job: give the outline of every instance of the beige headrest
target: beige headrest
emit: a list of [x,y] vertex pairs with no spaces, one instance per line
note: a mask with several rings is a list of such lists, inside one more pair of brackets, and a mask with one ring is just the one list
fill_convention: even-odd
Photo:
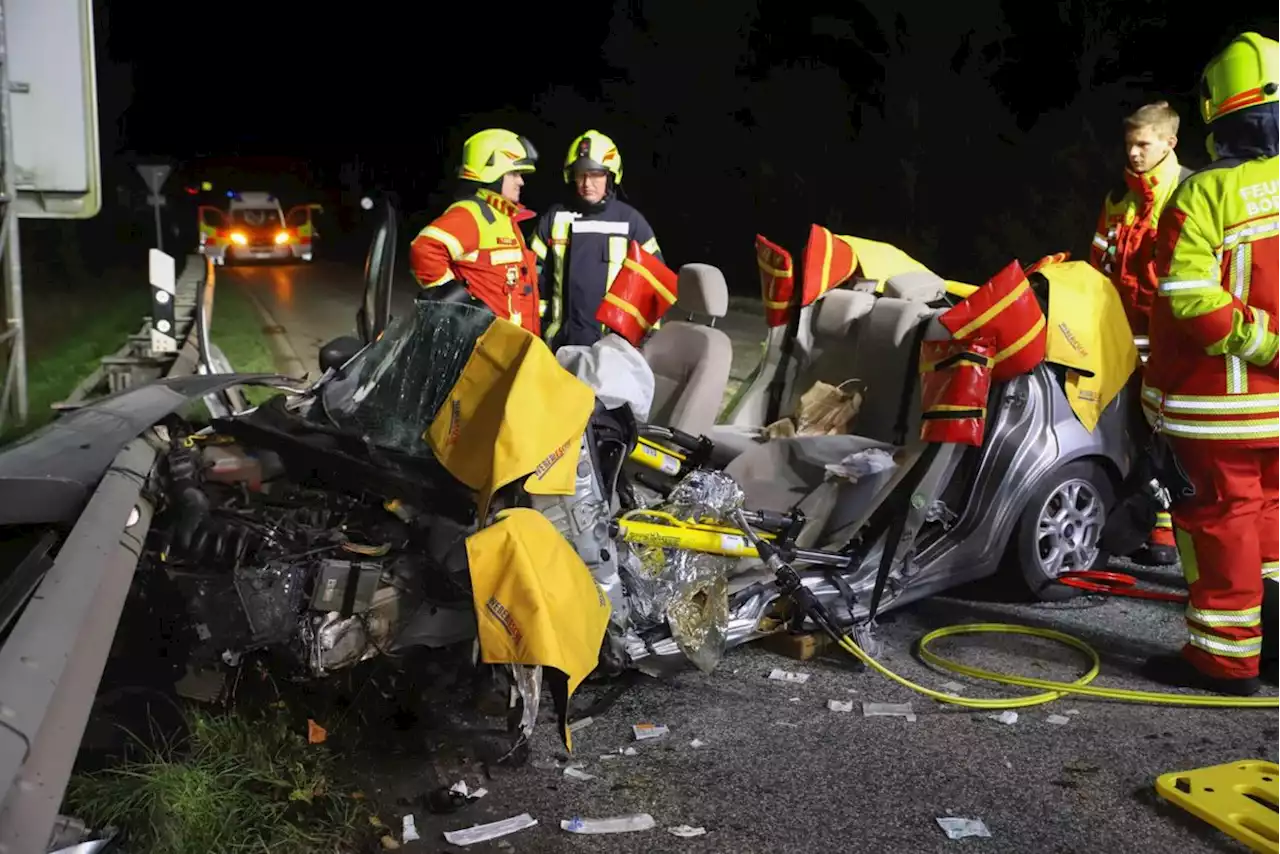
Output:
[[714,266],[702,263],[690,263],[682,266],[678,273],[678,287],[677,308],[685,312],[717,318],[724,318],[728,312],[728,292],[726,280],[721,270]]
[[868,314],[876,303],[876,298],[873,294],[845,289],[838,289],[828,293],[820,299],[814,307],[815,316],[813,322],[814,336],[826,339],[842,338],[848,336],[855,321]]
[[913,271],[892,276],[885,282],[884,295],[913,301],[930,302],[941,298],[945,291],[945,281],[935,274],[927,271]]

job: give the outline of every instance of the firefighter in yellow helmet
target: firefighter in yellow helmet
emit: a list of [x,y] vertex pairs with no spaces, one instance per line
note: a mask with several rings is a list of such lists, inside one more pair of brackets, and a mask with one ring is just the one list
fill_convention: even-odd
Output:
[[602,337],[602,330],[595,314],[626,259],[629,243],[636,240],[644,251],[662,260],[661,252],[651,226],[639,211],[617,197],[623,174],[622,156],[613,140],[596,130],[589,130],[574,139],[567,152],[563,170],[564,180],[573,190],[569,204],[555,204],[540,218],[530,245],[540,261],[539,282],[545,303],[543,337],[554,350],[565,344],[590,346]]
[[528,248],[518,224],[535,216],[519,203],[524,174],[534,172],[538,154],[529,140],[506,129],[489,129],[478,132],[465,141],[458,176],[461,184],[457,200],[414,238],[410,250],[412,272],[421,286],[428,290],[429,297],[452,299],[468,296],[502,317],[522,326],[535,335],[540,335],[539,297],[537,287],[536,258]]
[[1196,492],[1173,505],[1180,557],[1191,595],[1185,614],[1188,634],[1180,655],[1160,655],[1148,661],[1144,672],[1155,681],[1237,695],[1257,693],[1261,677],[1274,684],[1276,676],[1276,585],[1280,570],[1278,495],[1280,424],[1277,401],[1280,389],[1278,320],[1280,316],[1280,190],[1277,179],[1280,166],[1280,43],[1248,32],[1237,38],[1205,67],[1201,86],[1202,116],[1210,126],[1213,163],[1183,179],[1160,219],[1155,253],[1159,290],[1150,315],[1150,355],[1144,376],[1142,402],[1151,424],[1167,438]]

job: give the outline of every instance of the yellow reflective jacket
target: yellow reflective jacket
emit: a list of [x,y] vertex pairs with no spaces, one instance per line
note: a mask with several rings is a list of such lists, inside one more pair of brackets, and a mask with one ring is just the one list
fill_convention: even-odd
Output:
[[1275,447],[1280,433],[1277,318],[1280,263],[1277,259],[1280,198],[1277,176],[1279,158],[1274,156],[1249,160],[1223,159],[1185,179],[1161,219],[1157,243],[1158,297],[1151,314],[1150,351],[1143,391],[1143,406],[1153,423],[1166,434],[1185,439],[1230,441],[1252,447]]

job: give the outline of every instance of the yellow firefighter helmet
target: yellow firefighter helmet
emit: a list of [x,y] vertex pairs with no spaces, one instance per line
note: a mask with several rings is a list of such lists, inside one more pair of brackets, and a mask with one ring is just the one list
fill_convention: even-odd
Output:
[[574,169],[606,171],[612,174],[616,185],[622,182],[622,160],[617,147],[611,138],[595,130],[588,130],[575,139],[569,148],[564,165],[564,178],[566,183],[571,183]]
[[485,184],[496,181],[509,172],[534,172],[536,167],[537,153],[531,142],[526,138],[506,129],[487,129],[474,134],[465,141],[460,169],[458,174],[460,178]]
[[1201,81],[1201,114],[1207,124],[1224,116],[1244,108],[1280,100],[1280,43],[1249,31],[1237,37],[1205,67]]

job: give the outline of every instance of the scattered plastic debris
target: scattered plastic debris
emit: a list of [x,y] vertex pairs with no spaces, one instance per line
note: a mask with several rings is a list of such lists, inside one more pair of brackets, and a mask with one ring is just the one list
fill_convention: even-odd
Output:
[[939,686],[939,690],[951,696],[958,696],[964,691],[965,687],[963,684],[953,681],[949,681]]
[[313,744],[319,744],[324,743],[327,739],[327,733],[326,729],[313,720],[308,718],[307,722],[308,732],[308,743]]
[[1068,716],[1074,716],[1080,714],[1079,709],[1071,709],[1065,710],[1064,714]]
[[976,837],[991,838],[991,833],[982,820],[953,817],[940,817],[935,819],[938,824],[947,835],[949,839],[956,840],[968,837]]
[[853,700],[844,701],[829,699],[827,703],[827,707],[830,711],[837,712],[852,712],[853,708]]
[[675,836],[682,838],[692,838],[706,835],[707,831],[704,827],[693,827],[686,824],[667,828],[667,832]]
[[448,831],[443,834],[447,842],[455,845],[466,846],[499,838],[537,825],[538,821],[529,814],[525,813],[514,817],[455,831]]
[[811,674],[792,672],[774,668],[768,676],[769,680],[779,681],[796,684],[805,684],[809,679]]
[[480,796],[472,793],[468,785],[463,779],[454,784],[449,788],[449,792],[458,794],[465,798],[478,797]]
[[633,733],[637,741],[654,739],[662,737],[668,734],[669,730],[667,726],[647,723],[633,725]]
[[561,820],[560,825],[563,830],[577,834],[605,834],[635,832],[653,829],[656,825],[652,816],[646,813],[601,819],[585,819],[578,817],[568,820]]
[[570,765],[565,767],[563,772],[563,776],[582,781],[588,781],[596,779],[596,776],[584,771],[580,765]]
[[790,722],[776,721],[775,725],[784,727],[793,728],[798,728],[798,724]]
[[1070,717],[1056,714],[1049,714],[1046,719],[1047,723],[1060,726],[1070,723]]
[[697,749],[706,746],[706,743],[696,738],[691,740],[689,744],[691,748]]
[[884,703],[864,701],[862,705],[864,717],[883,716],[898,716],[905,717],[908,722],[916,722],[916,717],[910,703],[899,704],[891,703]]
[[576,732],[592,724],[594,719],[591,717],[585,717],[570,724],[568,728],[571,733]]
[[415,819],[413,814],[407,814],[402,817],[402,840],[406,843],[415,841],[421,839],[416,828]]
[[1002,761],[1004,765],[1007,769],[1012,770],[1013,768],[1013,763],[1009,760],[1007,756],[1002,756]]
[[856,483],[860,478],[890,470],[897,466],[892,454],[880,448],[870,448],[850,454],[837,463],[827,464],[824,469],[832,475]]
[[600,759],[605,761],[618,759],[627,756],[636,756],[638,752],[634,747],[620,748],[615,749],[615,752],[601,755]]
[[789,702],[796,703],[800,703],[802,698],[798,697],[791,697],[790,699],[789,697]]
[[1018,721],[1018,716],[1017,712],[1010,710],[1006,710],[997,715],[990,715],[989,717],[1003,724],[1010,725],[1014,724]]
[[541,759],[534,759],[531,764],[534,768],[540,770],[557,770],[561,767],[559,763],[553,760]]

